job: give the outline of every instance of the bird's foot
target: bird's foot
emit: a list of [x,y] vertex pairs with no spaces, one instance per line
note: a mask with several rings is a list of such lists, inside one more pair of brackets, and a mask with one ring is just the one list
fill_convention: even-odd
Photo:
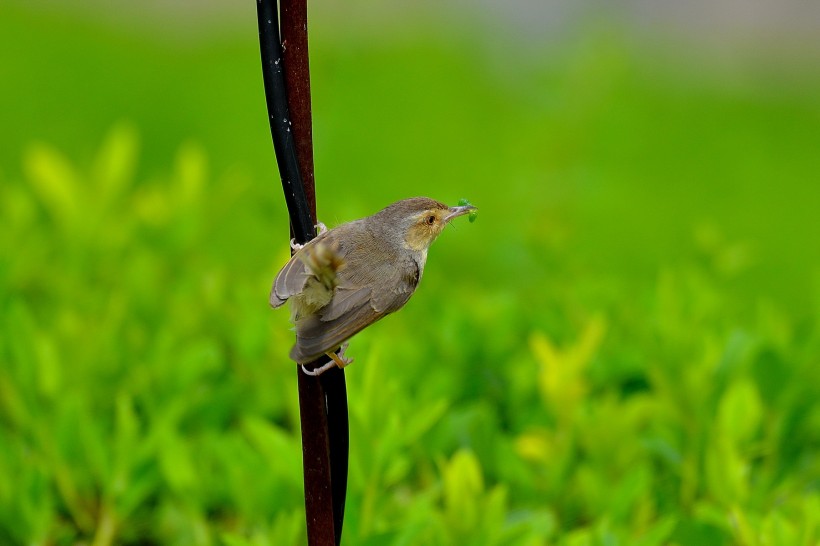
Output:
[[349,345],[346,341],[339,349],[338,353],[328,352],[325,353],[331,360],[327,363],[319,367],[309,371],[303,364],[301,366],[304,373],[311,376],[319,376],[335,366],[341,368],[343,368],[352,363],[355,359],[346,357],[344,353]]
[[[305,245],[296,242],[295,238],[290,239],[290,246],[292,250],[297,251],[302,249]],[[322,222],[318,222],[316,226],[318,231],[317,235],[320,235],[328,231],[327,227]]]
[[301,365],[302,370],[306,375],[313,376],[318,376],[324,373],[330,369],[337,365],[335,361],[331,360],[331,361],[320,367],[316,368],[312,370],[308,370],[304,365]]

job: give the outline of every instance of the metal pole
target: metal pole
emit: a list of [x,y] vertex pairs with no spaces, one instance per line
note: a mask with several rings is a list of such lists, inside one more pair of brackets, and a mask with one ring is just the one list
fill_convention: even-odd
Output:
[[[257,9],[266,100],[273,141],[291,224],[291,235],[301,244],[315,237],[316,212],[312,144],[312,129],[307,31],[307,0],[281,0],[281,41],[275,0],[257,0]],[[302,435],[307,533],[309,546],[340,546],[347,482],[349,440],[346,390],[344,370],[336,368],[316,377],[306,375],[297,367]],[[321,365],[323,361],[308,366]]]

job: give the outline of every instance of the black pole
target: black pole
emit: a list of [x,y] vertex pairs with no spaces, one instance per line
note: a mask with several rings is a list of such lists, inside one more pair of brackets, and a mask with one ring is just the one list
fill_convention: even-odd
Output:
[[257,10],[264,83],[269,122],[271,130],[274,148],[291,223],[293,235],[298,243],[304,243],[315,237],[315,202],[311,205],[308,201],[299,168],[289,112],[284,70],[284,61],[279,32],[279,23],[275,0],[257,0]]
[[[315,237],[316,212],[312,147],[312,129],[307,41],[307,0],[281,0],[282,22],[282,40],[279,34],[279,24],[275,0],[256,0],[264,83],[271,133],[291,224],[291,234],[297,242],[304,243]],[[348,414],[344,371],[336,367],[318,377],[308,376],[297,367],[301,419],[307,531],[309,546],[339,546],[341,541],[347,482],[349,442]],[[325,363],[323,359],[306,366],[312,368]]]
[[329,370],[320,376],[325,393],[329,439],[330,464],[334,526],[336,537],[336,546],[340,544],[341,540],[347,487],[349,444],[349,428],[346,386],[344,370],[337,367]]

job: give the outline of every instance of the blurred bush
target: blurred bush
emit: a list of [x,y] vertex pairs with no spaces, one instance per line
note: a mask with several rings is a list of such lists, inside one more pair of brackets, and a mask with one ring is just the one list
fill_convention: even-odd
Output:
[[[404,311],[354,338],[349,373],[352,460],[344,540],[362,545],[815,545],[820,539],[820,367],[816,158],[820,74],[782,75],[764,61],[729,75],[710,64],[693,67],[682,53],[641,50],[613,29],[594,28],[581,40],[537,59],[485,62],[478,38],[434,29],[384,36],[375,48],[364,36],[317,33],[313,51],[319,214],[330,225],[367,214],[400,197],[423,194],[454,202],[464,196],[483,208],[478,221],[449,229],[433,249],[421,289]],[[0,42],[21,53],[4,61],[6,116],[22,130],[0,134],[0,544],[167,544],[284,545],[305,543],[295,372],[286,355],[292,340],[285,315],[267,309],[269,282],[288,254],[286,221],[265,124],[252,19],[241,33],[180,45],[84,22],[80,33],[60,26],[60,17],[5,7]]]

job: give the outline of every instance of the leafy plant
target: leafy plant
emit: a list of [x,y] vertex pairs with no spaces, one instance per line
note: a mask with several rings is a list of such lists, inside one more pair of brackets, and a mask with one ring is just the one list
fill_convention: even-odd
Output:
[[[356,336],[350,348],[357,361],[348,371],[351,427],[350,478],[344,536],[349,545],[685,545],[814,546],[820,539],[820,388],[816,229],[807,222],[817,198],[811,131],[816,103],[770,79],[770,93],[729,85],[706,72],[669,74],[652,58],[605,34],[578,45],[559,60],[520,71],[521,87],[498,83],[473,65],[472,48],[428,36],[415,42],[315,42],[316,122],[320,217],[329,225],[373,212],[391,200],[424,193],[446,201],[467,192],[482,208],[482,221],[443,235],[432,250],[421,288],[405,310]],[[259,90],[253,35],[244,42],[168,54],[182,77],[162,84],[163,99],[135,98],[136,123],[116,123],[98,145],[89,138],[18,138],[5,132],[0,189],[0,544],[119,544],[284,545],[305,543],[295,366],[286,359],[292,337],[286,316],[265,306],[270,280],[288,255],[286,219],[275,184],[261,103],[241,90]],[[64,44],[73,59],[132,59],[129,69],[148,77],[156,67],[150,40],[136,48],[91,34],[74,36],[43,14],[32,29],[44,29],[29,54]],[[204,129],[192,130],[181,89],[202,92],[202,105],[232,104],[230,116],[214,108]],[[27,12],[8,10],[0,40],[21,40]],[[74,100],[90,105],[112,100],[102,82]],[[79,136],[111,121],[88,106]],[[28,82],[24,55],[4,67],[15,81]],[[437,81],[438,97],[413,92],[409,82]],[[491,139],[486,128],[488,109],[506,114]],[[53,135],[45,117],[32,117],[28,132]],[[366,154],[350,127],[372,136]],[[112,78],[125,78],[118,63],[106,62]],[[334,62],[350,85],[334,85]],[[804,89],[817,90],[817,80],[806,74]],[[252,71],[234,65],[247,55]],[[56,73],[54,86],[75,76]]]

